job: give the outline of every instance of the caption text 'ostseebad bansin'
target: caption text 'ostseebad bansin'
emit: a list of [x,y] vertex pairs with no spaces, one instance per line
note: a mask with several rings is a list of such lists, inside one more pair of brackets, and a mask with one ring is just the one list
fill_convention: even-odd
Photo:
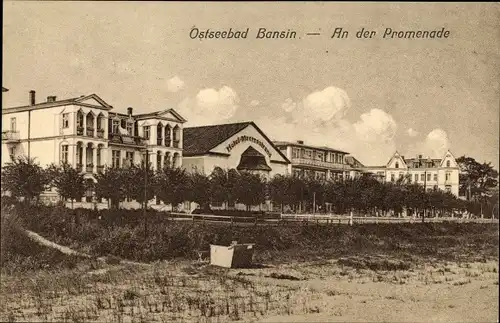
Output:
[[[382,34],[373,30],[369,31],[364,28],[353,32],[356,38],[360,39],[367,38],[375,38],[379,34],[384,39],[425,39],[448,38],[451,32],[443,27],[442,29],[428,30],[397,30],[390,28],[385,28]],[[249,34],[250,28],[242,30],[235,30],[232,28],[225,30],[217,30],[209,29],[201,30],[193,26],[189,33],[189,38],[194,39],[247,39]],[[299,38],[296,31],[290,29],[284,30],[269,30],[265,28],[258,28],[254,34],[254,39],[295,39]],[[332,32],[328,33],[329,38],[350,38],[351,32],[337,26]]]

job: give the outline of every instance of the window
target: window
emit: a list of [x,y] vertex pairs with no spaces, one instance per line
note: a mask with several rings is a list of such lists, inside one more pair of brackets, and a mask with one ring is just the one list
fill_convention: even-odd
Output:
[[446,163],[446,167],[450,167],[450,163],[451,164],[449,160],[447,160]]
[[127,132],[129,136],[133,136],[133,123],[127,122],[126,127]]
[[413,165],[414,168],[419,168],[419,163],[417,162],[416,161]]
[[312,157],[312,151],[310,150],[305,150],[304,154],[304,158],[306,158],[311,159]]
[[14,147],[10,147],[9,150],[9,154],[12,161],[16,160],[15,159],[15,149]]
[[117,150],[113,150],[112,153],[112,167],[115,168],[120,167],[120,158],[121,152]]
[[296,148],[292,148],[292,158],[300,158],[300,150]]
[[409,175],[406,177],[408,178],[408,182],[411,183],[412,181],[412,177],[413,176]]
[[394,182],[395,180],[395,174],[393,173],[391,173],[391,181]]
[[399,174],[399,179],[403,179],[404,174],[401,172]]
[[445,187],[445,191],[449,193],[451,193],[451,185],[446,185]]
[[77,116],[77,127],[83,127],[84,117],[83,113],[80,111],[78,111]]
[[102,115],[99,115],[97,118],[97,129],[103,129],[102,125],[102,121],[103,119]]
[[445,180],[448,181],[450,180],[451,174],[452,173],[447,172],[445,175]]
[[431,173],[427,173],[427,181],[431,181]]
[[150,126],[144,126],[143,129],[144,134],[143,132],[143,134],[144,138],[149,139],[150,139]]
[[61,148],[61,162],[64,163],[68,163],[68,145],[62,145]]
[[399,168],[399,164],[397,161],[395,164],[395,168]]
[[324,161],[324,153],[322,152],[316,152],[316,158],[321,161]]
[[126,159],[127,167],[131,167],[133,165],[134,159],[134,152],[126,152],[126,157],[125,157]]
[[338,163],[341,164],[343,164],[343,155],[341,154],[337,154],[338,159]]
[[421,173],[420,177],[420,181],[424,182],[425,180],[425,174],[423,173]]
[[69,126],[69,113],[64,113],[62,116],[62,127],[64,128],[68,128]]
[[418,174],[415,174],[414,177],[414,181],[417,182],[418,182]]
[[112,133],[116,134],[120,132],[119,131],[120,121],[118,120],[113,120],[112,123]]
[[10,130],[14,132],[15,130],[16,132],[16,118],[14,117],[10,119],[11,123],[10,124]]
[[157,163],[156,161],[157,165],[157,168],[158,170],[161,169],[161,162],[162,158],[161,154],[158,153],[157,156]]
[[433,180],[437,182],[438,178],[438,176],[436,172],[433,177]]

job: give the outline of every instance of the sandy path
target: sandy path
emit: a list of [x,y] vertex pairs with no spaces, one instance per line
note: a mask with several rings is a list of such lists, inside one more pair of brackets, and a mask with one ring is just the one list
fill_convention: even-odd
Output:
[[[77,256],[85,258],[93,258],[92,256],[87,254],[76,251],[70,248],[53,242],[41,236],[35,232],[29,230],[25,230],[25,232],[29,238],[43,246],[54,249],[58,250],[64,254],[69,255]],[[150,264],[136,262],[125,260],[120,260],[120,263],[125,264],[137,265],[144,266],[150,266]],[[106,262],[108,257],[98,257],[97,260],[99,261]]]

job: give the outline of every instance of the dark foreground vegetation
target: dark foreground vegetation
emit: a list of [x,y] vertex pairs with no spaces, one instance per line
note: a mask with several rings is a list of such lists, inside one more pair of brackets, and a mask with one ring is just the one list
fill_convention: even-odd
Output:
[[147,262],[177,258],[195,258],[197,251],[208,250],[210,244],[228,244],[232,241],[256,243],[257,252],[254,259],[258,262],[279,262],[297,260],[311,260],[320,257],[345,257],[361,255],[386,255],[408,261],[431,258],[440,260],[461,261],[479,261],[498,258],[498,226],[494,224],[462,223],[368,224],[362,224],[353,226],[337,225],[279,226],[222,226],[215,224],[171,221],[164,214],[151,212],[147,216],[148,220],[147,235],[145,232],[142,211],[112,211],[106,210],[100,211],[37,206],[18,205],[2,211],[2,268],[13,262],[21,267],[38,268],[51,263],[59,263],[70,266],[73,260],[54,251],[39,247],[21,233],[20,228],[31,230],[52,241],[95,256],[112,256],[130,260]]

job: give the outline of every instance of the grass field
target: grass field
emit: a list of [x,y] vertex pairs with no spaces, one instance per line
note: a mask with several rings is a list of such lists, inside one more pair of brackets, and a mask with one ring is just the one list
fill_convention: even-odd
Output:
[[[229,321],[298,322],[311,321],[330,322],[496,322],[498,315],[498,225],[443,223],[425,224],[365,224],[352,226],[335,226],[230,228],[207,224],[186,225],[172,221],[154,231],[168,230],[169,241],[154,240],[143,242],[154,248],[156,243],[166,249],[164,259],[155,259],[143,264],[131,264],[119,261],[118,256],[127,255],[142,249],[130,244],[136,242],[113,238],[114,230],[125,233],[125,228],[109,228],[111,235],[102,240],[114,243],[106,262],[67,256],[34,244],[20,236],[17,221],[5,222],[2,218],[2,266],[0,308],[0,321],[141,322],[225,322]],[[205,246],[192,243],[202,238],[204,243],[230,241],[236,238],[242,242],[256,242],[255,269],[226,269],[209,266],[172,251],[180,247],[186,253],[191,248]],[[47,232],[61,241],[70,241],[80,251],[94,251],[99,249],[85,248],[84,239],[70,239],[71,235],[58,236],[58,232]],[[142,255],[122,258],[147,262]]]

